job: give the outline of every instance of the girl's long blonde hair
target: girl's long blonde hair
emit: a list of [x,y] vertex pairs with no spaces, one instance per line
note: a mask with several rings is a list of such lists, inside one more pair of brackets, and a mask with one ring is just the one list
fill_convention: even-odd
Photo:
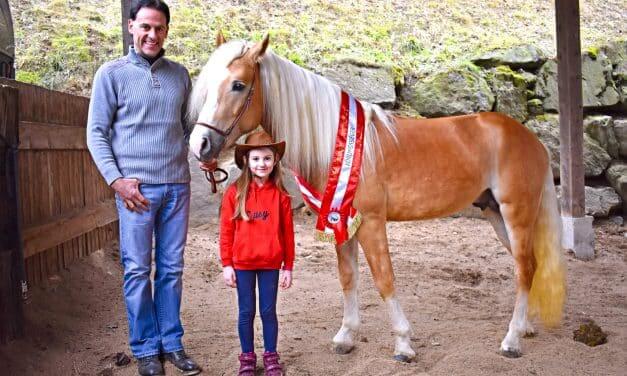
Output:
[[[237,204],[235,208],[233,219],[238,219],[240,218],[246,221],[250,220],[247,214],[245,205],[250,184],[253,183],[253,178],[252,173],[248,165],[248,158],[250,150],[243,156],[242,173],[235,182],[236,188],[236,197],[235,197]],[[273,181],[278,190],[284,194],[288,194],[282,182],[282,172],[280,162],[277,162],[269,176],[269,180]],[[258,148],[267,148],[272,150],[276,161],[278,154],[274,148],[266,146],[261,146]]]

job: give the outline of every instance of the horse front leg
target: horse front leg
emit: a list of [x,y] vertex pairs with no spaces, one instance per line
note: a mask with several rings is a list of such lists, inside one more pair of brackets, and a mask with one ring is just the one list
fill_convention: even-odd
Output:
[[394,359],[398,361],[409,362],[415,357],[415,353],[411,346],[411,327],[395,294],[394,279],[394,275],[388,246],[386,230],[385,226],[386,222],[384,218],[373,218],[371,217],[364,220],[357,234],[359,242],[362,246],[372,274],[375,285],[388,308],[393,330],[396,336],[395,342]]
[[338,266],[339,279],[342,286],[344,302],[344,313],[341,327],[333,339],[334,351],[339,354],[346,354],[352,351],[354,347],[354,337],[360,325],[358,298],[358,281],[359,277],[358,262],[358,246],[357,241],[354,236],[353,238],[340,247],[336,247]]

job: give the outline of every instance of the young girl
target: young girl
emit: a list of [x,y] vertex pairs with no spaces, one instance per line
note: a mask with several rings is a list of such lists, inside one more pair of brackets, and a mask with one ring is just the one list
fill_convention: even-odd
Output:
[[239,375],[254,376],[256,365],[256,355],[254,351],[254,340],[253,325],[255,313],[255,286],[257,280],[259,293],[259,309],[263,327],[264,351],[263,358],[265,376],[279,376],[283,374],[276,349],[278,332],[278,323],[276,313],[277,288],[279,284],[284,289],[290,288],[292,281],[292,270],[294,258],[294,238],[290,199],[281,182],[281,170],[278,164],[285,150],[285,142],[274,143],[270,135],[263,131],[257,131],[247,137],[244,144],[235,145],[235,162],[243,172],[236,182],[227,189],[223,199],[220,218],[220,250],[223,267],[223,277],[228,286],[237,288],[239,311],[238,329],[242,352],[239,357],[240,363]]

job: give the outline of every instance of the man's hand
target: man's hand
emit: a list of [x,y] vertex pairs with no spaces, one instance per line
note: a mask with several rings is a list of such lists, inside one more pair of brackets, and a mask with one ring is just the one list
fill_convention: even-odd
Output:
[[207,162],[203,161],[200,161],[199,164],[200,169],[204,171],[211,172],[215,171],[218,166],[218,161],[215,159],[211,159],[211,160]]
[[140,213],[148,210],[149,202],[141,193],[139,189],[139,180],[133,178],[129,179],[123,178],[118,178],[110,185],[118,194],[123,201],[125,206],[128,210]]
[[291,287],[292,283],[292,271],[290,270],[282,270],[280,277],[280,285],[283,290],[289,289]]
[[236,287],[236,275],[234,270],[232,266],[226,266],[224,267],[223,268],[223,277],[226,285],[233,288]]

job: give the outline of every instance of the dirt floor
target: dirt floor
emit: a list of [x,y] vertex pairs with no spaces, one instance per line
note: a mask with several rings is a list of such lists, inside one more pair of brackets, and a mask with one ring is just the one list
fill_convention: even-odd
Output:
[[[421,222],[389,224],[389,235],[396,274],[398,295],[413,329],[413,346],[417,354],[413,363],[401,364],[392,359],[393,339],[386,309],[375,290],[364,257],[360,257],[360,301],[362,324],[356,349],[348,355],[337,355],[331,351],[331,339],[341,324],[342,304],[334,251],[328,245],[312,240],[313,218],[298,212],[296,216],[297,250],[293,288],[280,294],[278,307],[280,327],[279,347],[288,375],[624,375],[627,365],[627,241],[624,228],[608,222],[596,225],[597,257],[588,263],[568,255],[568,296],[563,327],[549,332],[537,324],[538,336],[523,340],[524,357],[517,359],[504,358],[497,352],[510,318],[514,300],[513,263],[510,255],[501,247],[488,223],[484,220],[460,217]],[[70,270],[49,279],[45,286],[32,289],[25,308],[28,325],[26,338],[0,348],[0,375],[136,375],[136,362],[121,367],[113,365],[116,353],[129,351],[127,344],[127,326],[121,292],[122,275],[117,248],[113,247],[95,253],[74,265]],[[186,331],[184,340],[187,351],[205,368],[204,375],[235,375],[239,348],[236,327],[237,308],[235,291],[224,286],[218,261],[217,225],[213,222],[190,229],[184,278],[184,301],[182,315]],[[594,319],[608,334],[608,343],[592,348],[573,340],[573,331],[587,318]],[[169,364],[166,373],[177,374]],[[257,338],[258,353],[263,343]],[[257,318],[256,331],[261,328]]]

